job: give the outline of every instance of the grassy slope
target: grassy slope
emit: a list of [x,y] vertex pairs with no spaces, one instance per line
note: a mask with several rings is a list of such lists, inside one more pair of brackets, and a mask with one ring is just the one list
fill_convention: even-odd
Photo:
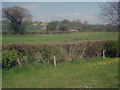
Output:
[[[118,33],[116,32],[73,32],[75,33],[63,34],[49,34],[33,35],[25,35],[21,36],[13,35],[3,35],[2,39],[3,41],[3,43],[12,43],[27,44],[31,44],[46,43],[56,43],[71,42],[78,42],[82,41],[95,40],[110,40],[108,39],[117,40],[118,38]],[[78,40],[73,40],[76,39]]]
[[15,87],[16,88],[20,87],[25,88],[48,88],[46,87],[53,88],[59,88],[66,87],[64,88],[75,87],[81,88],[81,87],[85,88],[89,87],[93,88],[97,87],[98,88],[117,88],[118,86],[118,59],[116,58],[112,59],[108,58],[104,60],[98,59],[93,59],[77,61],[72,61],[65,64],[57,64],[57,68],[52,65],[42,65],[44,64],[30,65],[30,64],[20,69],[19,67],[15,67],[9,70],[7,70],[3,69],[3,78],[2,76],[3,83],[2,81],[3,88],[11,88]]

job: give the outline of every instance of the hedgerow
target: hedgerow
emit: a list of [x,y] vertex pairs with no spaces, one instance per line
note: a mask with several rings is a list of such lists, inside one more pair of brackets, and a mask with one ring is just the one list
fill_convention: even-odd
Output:
[[[102,52],[104,48],[106,51],[106,56],[113,56],[111,55],[117,56],[118,54],[118,50],[117,46],[113,41],[111,45],[111,42],[101,41],[87,41],[89,42],[73,43],[56,44],[52,45],[53,44],[46,45],[48,44],[43,45],[45,44],[31,45],[25,45],[21,44],[23,45],[15,44],[3,44],[2,48],[3,52],[2,56],[5,57],[7,56],[3,53],[6,53],[11,55],[13,54],[9,54],[14,50],[16,51],[13,55],[15,54],[20,59],[20,63],[21,62],[29,63],[27,62],[34,63],[53,63],[54,59],[53,57],[55,56],[56,57],[56,61],[59,62],[66,62],[72,60],[79,60],[83,58],[94,58],[98,57],[97,58],[101,57],[103,52]],[[16,60],[16,56],[13,60],[14,61]],[[7,59],[8,61],[8,58],[3,58],[4,60]],[[111,48],[112,46],[113,48],[113,49]],[[5,64],[4,66],[6,66]]]

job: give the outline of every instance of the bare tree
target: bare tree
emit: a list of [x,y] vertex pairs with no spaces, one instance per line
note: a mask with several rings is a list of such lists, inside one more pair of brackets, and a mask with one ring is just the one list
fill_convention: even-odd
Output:
[[29,21],[31,21],[32,16],[29,12],[29,11],[21,7],[15,6],[13,7],[7,7],[2,9],[3,19],[7,20],[9,23],[10,28],[17,34],[24,34],[25,30],[25,26],[24,22]]
[[119,18],[118,20],[119,16],[118,18],[119,14],[119,10],[120,10],[118,6],[120,3],[116,2],[110,2],[106,4],[101,6],[102,12],[101,14],[103,19],[108,21],[110,23],[115,25],[119,25]]
[[120,28],[120,0],[118,3],[118,28]]

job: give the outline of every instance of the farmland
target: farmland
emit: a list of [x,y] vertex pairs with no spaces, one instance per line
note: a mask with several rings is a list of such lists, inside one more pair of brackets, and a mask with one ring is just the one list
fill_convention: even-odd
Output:
[[119,77],[118,66],[120,54],[118,42],[118,27],[119,23],[118,16],[118,2],[112,3],[97,3],[80,3],[76,2],[72,3],[65,2],[57,3],[47,3],[49,2],[43,3],[10,3],[4,2],[2,6],[2,18],[0,26],[1,28],[0,33],[2,37],[1,44],[2,46],[1,51],[2,57],[0,61],[1,70],[0,75],[1,76],[0,80],[2,83],[2,88],[63,88],[95,88],[118,88],[120,83],[119,84],[118,77]]
[[31,35],[21,35],[23,36],[15,35],[3,35],[2,38],[2,42],[4,43],[19,44],[50,44],[55,43],[53,44],[58,43],[74,42],[88,41],[90,40],[118,40],[118,33],[116,32],[71,32],[73,33],[59,34],[47,34]]
[[[49,63],[44,64],[42,63],[33,64],[31,61],[31,63],[27,63],[21,62],[23,67],[21,69],[18,64],[10,69],[3,69],[2,78],[2,87],[5,88],[118,88],[118,58],[107,58],[103,60],[100,56],[99,58],[84,58],[81,60],[76,60],[69,61],[65,63],[61,63],[57,61],[57,65],[56,68],[53,64]],[[2,37],[2,41],[3,43],[12,44],[22,44],[20,45],[26,44],[30,45],[31,44],[36,44],[34,45],[41,44],[57,44],[68,43],[84,42],[97,40],[113,40],[117,41],[118,39],[118,33],[116,32],[72,32],[72,33],[52,34],[45,34],[25,35],[3,35]]]

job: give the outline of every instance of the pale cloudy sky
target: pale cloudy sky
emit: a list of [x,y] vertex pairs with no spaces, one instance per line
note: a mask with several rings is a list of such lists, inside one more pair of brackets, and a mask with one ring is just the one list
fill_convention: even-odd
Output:
[[118,2],[120,0],[0,0],[3,2],[111,2],[115,1]]
[[99,16],[100,12],[101,12],[100,5],[107,3],[105,2],[30,2],[32,3],[28,2],[3,2],[2,5],[3,8],[6,7],[18,6],[28,9],[33,16],[33,21],[38,20],[36,21],[48,22],[54,20],[60,20],[67,19],[72,21],[73,20],[79,19],[79,20],[83,21],[87,21],[92,24],[100,23],[100,24],[105,22],[102,22]]

